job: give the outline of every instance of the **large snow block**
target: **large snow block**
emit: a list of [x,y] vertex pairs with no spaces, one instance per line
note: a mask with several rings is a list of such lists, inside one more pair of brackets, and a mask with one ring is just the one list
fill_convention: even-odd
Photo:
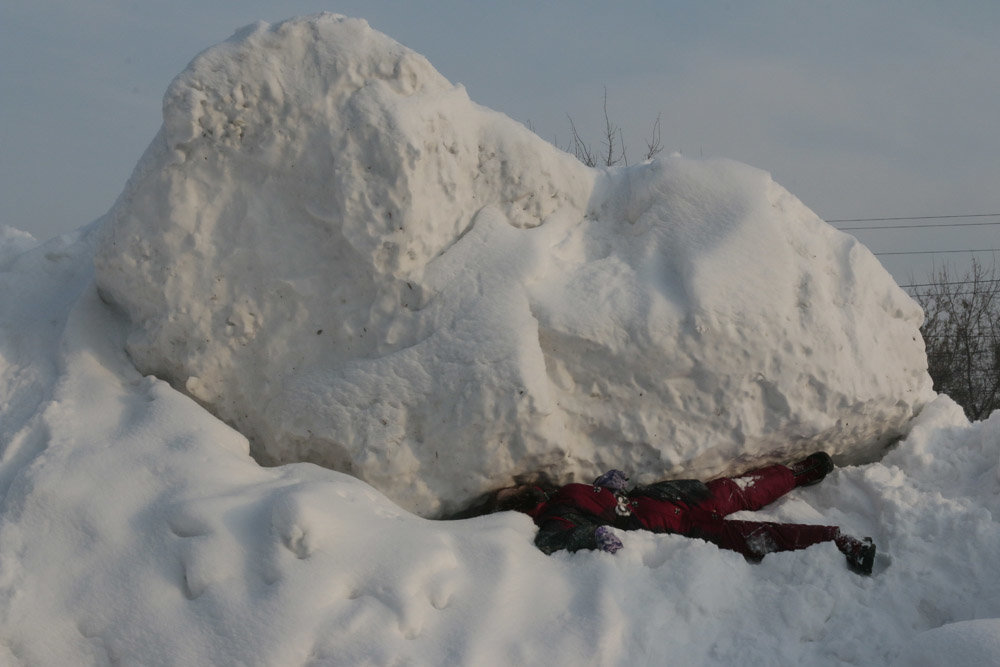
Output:
[[866,248],[823,222],[762,171],[729,161],[695,161],[676,156],[622,169],[591,170],[501,114],[477,106],[421,57],[359,21],[323,15],[272,25],[256,24],[198,56],[165,93],[164,124],[108,217],[96,261],[98,286],[132,321],[127,350],[140,370],[164,377],[250,437],[256,458],[266,464],[308,460],[362,477],[406,508],[430,516],[450,511],[483,492],[538,473],[559,481],[587,479],[612,466],[628,470],[637,482],[673,475],[709,476],[821,447],[846,457],[868,456],[898,434],[932,394],[919,330],[922,314]]

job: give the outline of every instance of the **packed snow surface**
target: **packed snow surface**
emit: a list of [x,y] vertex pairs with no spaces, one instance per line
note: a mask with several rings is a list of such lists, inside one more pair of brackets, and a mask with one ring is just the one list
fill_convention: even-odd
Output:
[[[544,555],[531,544],[536,530],[527,516],[506,512],[462,521],[432,521],[414,514],[359,478],[303,462],[263,468],[251,455],[249,440],[198,403],[209,395],[136,370],[143,335],[119,285],[113,304],[102,300],[93,269],[95,256],[109,274],[129,267],[112,263],[106,245],[115,234],[137,265],[162,262],[159,236],[199,249],[208,266],[225,250],[201,233],[149,228],[148,257],[132,256],[127,214],[145,196],[188,224],[217,225],[222,218],[198,191],[216,187],[223,207],[230,186],[245,193],[248,210],[268,204],[252,195],[282,178],[262,156],[255,188],[237,182],[247,164],[215,165],[236,180],[209,180],[186,172],[184,159],[163,171],[158,163],[168,129],[161,133],[111,217],[42,244],[16,229],[0,228],[0,664],[25,665],[581,665],[848,665],[999,664],[1000,414],[971,425],[949,397],[934,397],[903,429],[907,435],[877,462],[839,467],[822,484],[795,491],[756,516],[768,519],[840,525],[849,534],[872,536],[880,550],[873,577],[854,575],[831,544],[767,556],[759,565],[697,539],[622,531],[623,551]],[[678,316],[676,345],[694,353],[697,321],[707,346],[691,370],[692,411],[704,410],[698,382],[712,383],[713,353],[733,365],[732,343],[714,334],[722,319],[759,309],[783,317],[782,289],[809,283],[809,307],[794,312],[854,330],[837,334],[854,352],[832,355],[800,319],[789,321],[777,344],[815,351],[802,362],[852,387],[851,397],[883,386],[875,411],[893,382],[925,394],[921,381],[900,371],[907,354],[884,347],[887,333],[912,327],[910,305],[886,285],[867,251],[822,225],[761,173],[734,164],[673,159],[623,171],[593,174],[566,167],[593,183],[584,215],[543,214],[538,225],[510,225],[501,199],[485,206],[460,241],[441,245],[442,266],[404,269],[443,322],[437,329],[413,315],[430,340],[442,336],[466,350],[521,349],[504,337],[518,327],[516,295],[527,299],[538,327],[598,364],[602,347],[616,360],[590,370],[599,390],[621,380],[626,349],[660,335],[625,317],[644,303],[650,322],[667,322],[670,308],[690,311],[694,324]],[[256,240],[219,230],[221,243],[246,243],[246,261],[271,263],[222,276],[219,308],[237,309],[235,295],[288,260],[285,236],[317,240],[289,216],[243,230]],[[645,212],[669,207],[653,188],[715,193],[674,203],[687,211],[732,195],[718,212],[754,252],[740,257],[706,214],[692,227],[669,225],[638,213],[633,224],[604,213],[630,192],[651,197]],[[271,369],[257,378],[248,369],[204,372],[204,392],[223,376],[253,397],[295,403],[249,384],[289,384],[307,405],[309,383],[233,346],[232,360]],[[274,34],[297,34],[302,54],[312,53],[306,24],[322,34],[340,24],[326,17],[242,33],[223,50]],[[550,390],[580,411],[593,404],[595,428],[608,428],[598,400],[574,393],[584,362],[564,358],[565,379]],[[310,254],[305,254],[299,283],[286,276],[287,322],[313,315]],[[789,408],[767,411],[779,432],[832,383],[781,389]],[[463,375],[458,355],[452,367],[428,366],[428,401],[486,390],[471,382],[452,395],[442,385]],[[347,262],[347,287],[332,281],[327,289],[349,300],[366,279],[378,296],[391,279],[376,271],[352,278],[366,264],[355,257]],[[379,341],[352,363],[359,393],[382,382],[369,365],[397,354]],[[181,274],[201,271],[200,263],[178,251],[172,279],[164,268],[162,289],[172,300],[192,290]],[[172,180],[205,206],[202,218],[185,219],[170,189],[145,185],[145,178]],[[235,336],[293,336],[275,321],[234,316]],[[761,346],[747,347],[748,359],[770,379],[791,359]],[[733,214],[770,198],[795,215]],[[315,396],[336,395],[325,371],[313,376]],[[788,240],[805,244],[816,268],[807,272]],[[623,447],[615,466],[629,469],[642,459]],[[481,378],[499,378],[501,359],[488,359]],[[169,327],[152,303],[147,326]],[[175,345],[198,355],[182,326]],[[551,234],[560,242],[521,241],[522,234]],[[687,264],[664,279],[666,256]],[[391,367],[403,385],[414,377],[404,364]],[[590,445],[603,463],[613,456],[596,439]],[[628,224],[650,225],[628,245]],[[507,326],[488,331],[480,322],[494,315]],[[440,242],[431,225],[417,245]],[[620,226],[617,234],[588,232],[604,224]],[[384,41],[357,23],[353,34]],[[466,273],[462,252],[483,271]],[[203,162],[223,159],[203,145]],[[700,443],[693,458],[715,456]],[[553,280],[532,279],[531,264]],[[721,438],[706,418],[705,437]],[[552,373],[539,352],[540,376]],[[830,432],[849,439],[847,424]]]
[[166,91],[163,126],[107,220],[97,259],[97,282],[104,298],[122,308],[131,321],[126,348],[140,370],[164,378],[250,438],[254,455],[265,464],[311,461],[364,479],[409,510],[436,517],[516,479],[544,474],[556,481],[588,480],[609,467],[628,467],[641,482],[673,475],[709,476],[823,447],[851,462],[873,456],[897,436],[932,394],[919,330],[922,314],[864,246],[824,223],[762,171],[733,162],[669,158],[616,170],[591,170],[502,115],[475,105],[422,57],[358,21],[324,15],[277,24],[252,26],[197,57]]

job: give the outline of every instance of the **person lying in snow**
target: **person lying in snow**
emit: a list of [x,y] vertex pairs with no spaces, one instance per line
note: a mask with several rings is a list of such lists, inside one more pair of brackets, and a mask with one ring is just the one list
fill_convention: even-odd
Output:
[[628,530],[638,529],[696,537],[742,554],[750,561],[758,561],[771,552],[802,549],[817,543],[832,541],[846,557],[848,565],[855,572],[871,575],[876,549],[870,538],[859,539],[842,533],[837,526],[812,525],[725,519],[728,515],[741,510],[758,510],[797,487],[819,483],[833,468],[832,459],[824,452],[817,452],[789,466],[777,464],[751,471],[735,478],[721,478],[705,483],[695,480],[664,481],[627,490],[628,478],[621,470],[612,470],[598,477],[592,485],[569,484],[560,488],[545,490],[538,486],[523,486],[501,491],[496,498],[496,510],[511,509],[522,511],[532,516],[539,529],[534,543],[547,555],[559,550],[600,549],[614,554],[623,546],[610,527]]

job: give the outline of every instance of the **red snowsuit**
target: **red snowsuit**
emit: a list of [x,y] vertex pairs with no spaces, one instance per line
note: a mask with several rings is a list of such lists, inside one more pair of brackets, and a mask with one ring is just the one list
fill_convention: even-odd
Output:
[[746,473],[738,478],[722,478],[706,483],[707,497],[695,500],[662,500],[641,494],[641,489],[618,494],[604,487],[582,484],[569,484],[557,490],[554,495],[530,512],[540,530],[536,543],[548,553],[559,549],[595,548],[590,542],[593,529],[600,525],[610,525],[625,529],[646,529],[654,532],[673,533],[704,539],[722,548],[737,551],[752,560],[758,560],[769,552],[801,549],[817,543],[834,540],[841,534],[839,527],[725,519],[728,515],[741,510],[758,510],[797,487],[792,470],[782,465],[774,465]]

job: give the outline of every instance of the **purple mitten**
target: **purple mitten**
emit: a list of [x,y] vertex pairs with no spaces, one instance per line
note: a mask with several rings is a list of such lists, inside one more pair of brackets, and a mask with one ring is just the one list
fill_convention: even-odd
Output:
[[593,483],[596,490],[602,487],[606,488],[614,492],[621,492],[625,491],[629,479],[624,472],[620,470],[612,469],[596,478]]
[[595,536],[597,544],[597,548],[603,551],[614,554],[623,547],[622,543],[609,526],[602,525],[595,529]]

